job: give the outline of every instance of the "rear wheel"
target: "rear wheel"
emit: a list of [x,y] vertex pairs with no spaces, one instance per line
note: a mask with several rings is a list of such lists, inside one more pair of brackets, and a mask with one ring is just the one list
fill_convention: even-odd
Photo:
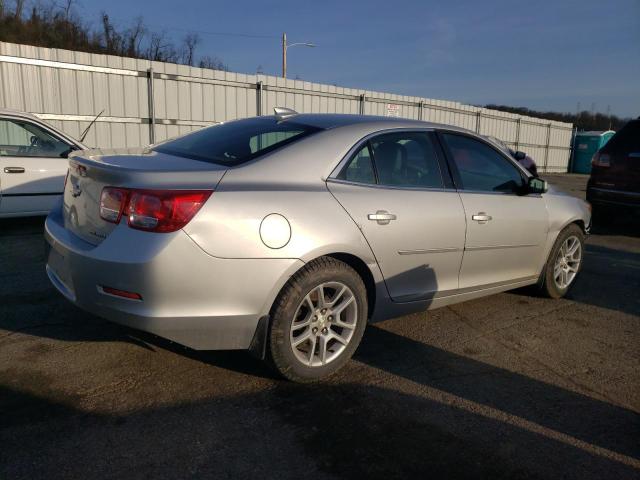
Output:
[[367,322],[367,298],[365,286],[361,278],[349,265],[330,257],[322,257],[311,262],[293,276],[279,296],[272,310],[272,319],[269,337],[269,344],[271,361],[278,372],[288,379],[299,382],[313,382],[336,372],[350,359],[361,340]]
[[584,250],[584,234],[582,230],[579,226],[572,224],[565,228],[559,235],[551,251],[541,278],[541,289],[543,294],[552,298],[561,298],[568,292],[573,285],[582,265]]

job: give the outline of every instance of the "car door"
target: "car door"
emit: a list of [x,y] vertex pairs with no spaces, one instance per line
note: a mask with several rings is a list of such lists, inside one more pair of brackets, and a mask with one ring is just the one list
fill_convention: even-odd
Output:
[[488,143],[470,135],[441,131],[440,137],[446,147],[447,155],[464,208],[467,226],[465,248],[459,280],[460,289],[475,289],[493,285],[509,283],[538,276],[548,230],[548,216],[544,199],[540,194],[525,194],[526,175],[511,160]]
[[437,292],[455,291],[458,287],[458,274],[462,258],[465,234],[464,213],[459,195],[454,189],[450,177],[442,176],[443,159],[438,157],[437,141],[432,133],[424,131],[394,131],[373,136],[356,147],[353,154],[338,175],[327,182],[329,189],[358,225],[372,249],[380,267],[391,299],[401,302],[432,299]]
[[50,210],[58,196],[62,193],[65,175],[67,170],[67,155],[72,148],[70,144],[60,139],[44,128],[28,120],[9,117],[0,117],[0,214],[14,214],[45,213]]

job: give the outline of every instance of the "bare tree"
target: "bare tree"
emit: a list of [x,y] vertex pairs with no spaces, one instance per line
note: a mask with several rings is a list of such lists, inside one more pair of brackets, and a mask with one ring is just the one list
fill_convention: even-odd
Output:
[[205,68],[223,71],[228,71],[228,67],[222,61],[222,60],[216,57],[212,57],[207,55],[201,58],[198,64],[199,68]]
[[187,64],[185,65],[193,66],[194,59],[195,55],[195,50],[197,46],[200,42],[200,39],[198,35],[194,33],[190,33],[185,36],[183,40],[184,46],[182,59],[182,63]]
[[166,37],[166,32],[162,32],[160,33],[152,33],[148,51],[147,58],[154,61],[172,62],[176,64],[179,58],[173,45]]
[[65,21],[69,22],[73,4],[75,0],[66,0],[66,1],[62,8],[63,9]]
[[16,19],[22,18],[23,11],[25,3],[25,0],[16,0],[15,13],[15,15],[14,15]]
[[127,56],[133,57],[137,57],[141,56],[141,44],[144,37],[147,32],[146,28],[144,26],[142,17],[137,17],[134,24],[128,31],[126,37],[126,52]]

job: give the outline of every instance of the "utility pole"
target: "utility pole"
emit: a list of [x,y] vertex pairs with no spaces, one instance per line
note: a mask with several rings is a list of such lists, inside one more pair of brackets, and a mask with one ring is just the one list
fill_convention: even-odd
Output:
[[306,42],[302,42],[287,44],[287,40],[286,33],[282,33],[282,77],[286,79],[287,71],[287,49],[291,47],[298,46],[312,47],[316,47],[316,45],[312,43]]
[[286,33],[282,33],[282,77],[286,79],[287,67],[287,44]]

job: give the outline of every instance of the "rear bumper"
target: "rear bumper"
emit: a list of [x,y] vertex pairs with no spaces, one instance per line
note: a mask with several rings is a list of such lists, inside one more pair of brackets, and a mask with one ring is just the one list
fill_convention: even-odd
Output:
[[589,186],[588,185],[586,197],[588,202],[595,205],[612,206],[616,206],[635,209],[640,209],[640,193],[627,191],[608,189]]
[[[103,318],[157,335],[195,349],[248,349],[261,317],[267,315],[274,298],[287,280],[303,263],[296,259],[222,259],[207,254],[182,231],[166,234],[154,234],[134,230],[120,224],[98,247],[87,243],[63,227],[60,213],[54,210],[45,222],[45,237],[47,244],[47,273],[53,285],[68,299],[83,309]],[[106,294],[101,287],[108,287],[140,294],[142,300],[134,300]]]

